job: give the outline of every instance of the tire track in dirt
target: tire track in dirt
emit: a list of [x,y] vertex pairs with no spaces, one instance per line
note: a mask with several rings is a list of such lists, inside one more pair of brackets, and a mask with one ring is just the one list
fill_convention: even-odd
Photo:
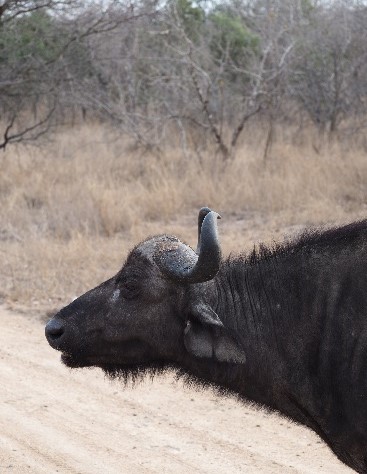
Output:
[[131,389],[126,389],[118,382],[109,382],[99,370],[71,371],[61,365],[58,354],[49,347],[43,335],[43,326],[39,321],[9,312],[0,307],[0,373],[1,389],[0,418],[0,472],[27,473],[127,473],[203,473],[214,474],[222,472],[241,473],[345,473],[353,472],[340,463],[314,434],[277,416],[265,414],[251,407],[240,404],[231,398],[225,399],[219,398],[210,391],[193,391],[176,382],[169,376],[158,378],[152,383],[148,382]]

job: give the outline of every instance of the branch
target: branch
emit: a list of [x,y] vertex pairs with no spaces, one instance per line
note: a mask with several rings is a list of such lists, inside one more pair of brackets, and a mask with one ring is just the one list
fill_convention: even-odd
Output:
[[[49,121],[54,112],[56,108],[56,102],[48,113],[43,119],[29,127],[28,127],[17,133],[10,135],[9,133],[12,128],[14,124],[16,119],[16,115],[13,115],[11,120],[4,133],[4,138],[0,145],[0,149],[3,149],[5,152],[6,146],[10,143],[14,143],[19,142],[23,140],[35,140],[47,132],[49,128]],[[35,130],[37,131],[36,135],[35,135],[30,138],[29,139],[26,135]],[[41,130],[37,130],[45,124],[47,124],[46,128]]]
[[[204,112],[209,125],[210,130],[214,136],[217,143],[225,159],[228,157],[228,149],[223,140],[221,135],[213,121],[212,121],[210,112],[208,108],[208,99],[204,97],[199,86],[195,72],[195,66],[191,56],[191,50],[189,54],[190,62],[190,70],[191,76],[197,95],[202,106],[203,112]],[[208,75],[205,73],[206,77]]]
[[261,109],[261,105],[258,105],[256,109],[244,115],[233,133],[231,143],[231,148],[233,148],[236,146],[238,138],[243,130],[245,124],[250,118],[258,113]]
[[16,117],[16,115],[13,115],[9,125],[7,126],[5,131],[4,134],[4,139],[2,143],[0,143],[0,149],[3,148],[5,152],[6,145],[10,142],[11,138],[10,136],[9,138],[9,133],[14,124]]

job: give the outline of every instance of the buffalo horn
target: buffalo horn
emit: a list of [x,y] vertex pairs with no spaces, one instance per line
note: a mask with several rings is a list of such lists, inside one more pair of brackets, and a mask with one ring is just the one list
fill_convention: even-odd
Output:
[[218,238],[217,219],[221,217],[216,212],[203,208],[199,214],[199,223],[201,219],[202,222],[198,248],[201,250],[198,255],[189,247],[183,244],[169,250],[159,252],[156,256],[155,260],[160,269],[169,279],[182,283],[198,283],[210,280],[215,276],[219,269],[221,260],[221,251]]
[[201,230],[204,219],[207,215],[207,214],[211,212],[211,209],[207,207],[204,207],[200,209],[198,217],[198,240],[196,253],[199,255],[200,251],[201,237]]

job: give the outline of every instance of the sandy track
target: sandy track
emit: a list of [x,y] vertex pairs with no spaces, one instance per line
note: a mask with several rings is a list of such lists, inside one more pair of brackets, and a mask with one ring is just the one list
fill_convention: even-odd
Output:
[[241,405],[231,399],[221,399],[209,391],[197,392],[189,389],[167,377],[143,384],[133,389],[124,389],[120,383],[107,381],[100,370],[85,370],[71,371],[60,364],[58,354],[49,347],[43,335],[43,325],[38,321],[0,309],[0,472],[29,473],[174,473],[347,473],[352,471],[340,464],[324,444],[311,432],[274,415],[267,415],[247,406]]

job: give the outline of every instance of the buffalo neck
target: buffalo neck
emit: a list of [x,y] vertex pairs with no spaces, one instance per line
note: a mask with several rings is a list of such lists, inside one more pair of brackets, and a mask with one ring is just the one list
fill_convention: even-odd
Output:
[[[190,360],[188,364],[190,373],[217,386],[226,388],[244,398],[279,411],[296,420],[313,427],[313,413],[318,412],[320,401],[317,378],[320,374],[312,372],[313,361],[319,354],[321,328],[310,333],[306,329],[312,324],[313,314],[318,314],[310,308],[310,299],[317,293],[317,278],[313,279],[312,271],[305,277],[304,272],[308,265],[302,251],[299,255],[289,254],[274,254],[251,261],[240,257],[227,260],[213,281],[210,290],[206,290],[206,297],[227,329],[235,334],[246,355],[246,362],[242,364],[232,364],[201,360]],[[313,298],[314,307],[323,303],[320,299]],[[307,393],[308,406],[303,406],[302,401]]]

